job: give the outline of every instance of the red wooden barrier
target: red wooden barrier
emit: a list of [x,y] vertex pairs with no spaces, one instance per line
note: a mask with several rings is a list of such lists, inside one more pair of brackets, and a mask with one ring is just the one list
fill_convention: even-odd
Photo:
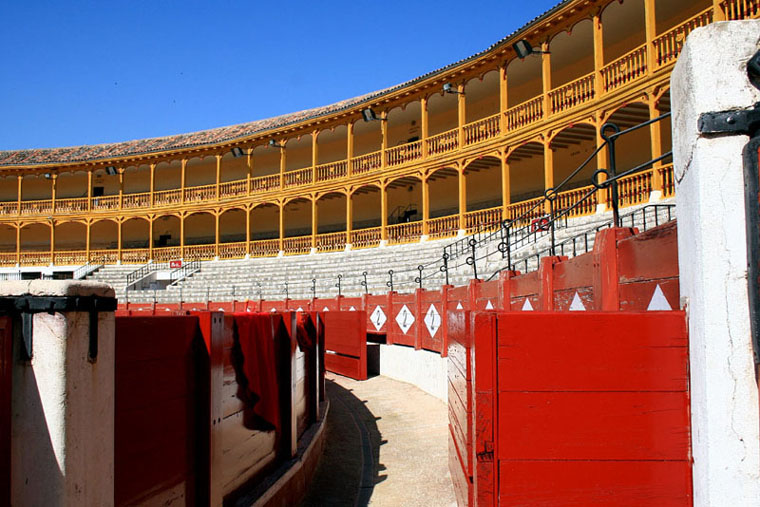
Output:
[[449,311],[447,321],[449,345],[448,350],[448,402],[449,424],[449,467],[458,505],[473,505],[472,460],[473,405],[472,400],[472,365],[471,354],[472,350],[469,312]]
[[420,349],[420,344],[418,340],[418,332],[420,325],[420,317],[421,313],[415,293],[409,294],[400,294],[394,293],[390,299],[389,310],[389,321],[387,325],[386,343],[391,344],[396,344],[412,346],[416,349]]
[[13,334],[11,316],[0,316],[0,504],[10,505],[11,457],[11,411],[12,389],[12,368],[13,364],[12,349]]
[[419,313],[418,317],[422,322],[418,329],[419,339],[420,346],[424,349],[441,353],[445,357],[447,354],[447,345],[445,337],[445,330],[447,326],[448,311],[444,308],[450,286],[443,286],[440,291],[430,291],[422,290],[417,292]]
[[343,312],[326,312],[319,315],[324,321],[325,351],[325,367],[329,371],[358,380],[367,380],[366,312]]
[[389,326],[390,314],[390,300],[397,293],[393,292],[388,292],[387,294],[377,295],[368,295],[364,296],[364,309],[368,318],[367,329],[370,334],[387,334]]

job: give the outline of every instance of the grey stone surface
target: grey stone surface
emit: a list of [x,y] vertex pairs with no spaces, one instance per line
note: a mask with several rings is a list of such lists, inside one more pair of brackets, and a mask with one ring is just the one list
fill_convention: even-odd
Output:
[[34,296],[89,296],[114,297],[115,293],[113,288],[108,284],[96,281],[78,280],[19,280],[15,281],[0,281],[0,296],[6,297],[11,296],[31,295]]

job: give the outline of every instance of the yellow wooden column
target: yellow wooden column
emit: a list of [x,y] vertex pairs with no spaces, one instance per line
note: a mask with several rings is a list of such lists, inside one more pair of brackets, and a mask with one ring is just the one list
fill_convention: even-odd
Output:
[[55,213],[56,209],[57,179],[58,174],[52,174],[51,177],[51,202],[52,212]]
[[279,206],[279,251],[282,252],[284,251],[284,203],[280,203]]
[[220,198],[220,192],[221,172],[222,154],[216,154],[216,171],[215,190],[216,200],[218,201]]
[[316,248],[316,238],[318,231],[318,208],[316,196],[312,196],[311,207],[312,216],[311,217],[311,248]]
[[420,99],[421,107],[421,135],[422,157],[425,158],[428,156],[428,148],[427,139],[429,136],[429,123],[428,104],[428,100],[426,96],[424,96]]
[[508,219],[508,211],[511,204],[511,192],[510,169],[508,159],[508,155],[505,151],[500,157],[501,163],[502,194],[502,220]]
[[[553,151],[551,147],[551,141],[547,135],[544,142],[544,170],[545,190],[553,188],[554,184],[553,161]],[[545,211],[549,212],[549,204],[547,201]]]
[[182,158],[181,163],[181,182],[180,186],[181,194],[181,204],[185,205],[185,199],[186,177],[187,159]]
[[54,220],[49,220],[50,230],[50,265],[54,265],[55,245],[55,224]]
[[124,168],[120,168],[118,169],[119,179],[119,210],[123,209],[123,204],[124,184],[124,174],[125,170]]
[[352,194],[347,192],[346,197],[346,243],[349,244],[351,243],[351,235],[353,228],[353,211]]
[[86,262],[90,261],[91,239],[91,222],[88,218],[85,223],[86,227]]
[[121,264],[122,258],[122,229],[123,221],[118,219],[117,224],[117,262]]
[[285,186],[284,181],[284,175],[286,168],[286,156],[285,145],[284,143],[279,147],[280,153],[280,179],[279,177],[280,185],[280,189],[284,189]]
[[246,188],[246,194],[249,195],[251,194],[251,183],[253,168],[253,156],[252,158],[253,151],[252,149],[248,150],[246,162],[247,164],[247,173],[246,177],[247,181]]
[[250,216],[253,209],[246,207],[246,257],[250,257],[250,244],[251,240],[250,233]]
[[149,217],[149,234],[148,243],[149,257],[148,255],[149,260],[153,260],[153,226],[154,216],[152,215],[150,216]]
[[382,113],[381,120],[382,146],[381,144],[381,167],[385,168],[387,164],[386,155],[386,151],[388,148],[388,115],[387,111]]
[[17,214],[21,214],[22,189],[22,187],[23,175],[18,175],[17,178],[18,178],[17,189]]
[[423,229],[422,234],[425,236],[429,235],[430,206],[429,185],[428,178],[424,177],[422,179],[422,197],[423,219]]
[[[596,137],[596,147],[599,148],[604,145],[604,140],[601,135],[601,131],[603,124],[604,111],[595,111]],[[606,147],[602,147],[597,154],[596,159],[598,169],[607,168],[608,164],[608,151]],[[606,206],[608,202],[607,196],[608,194],[607,190],[597,190],[597,202]],[[599,182],[603,181],[607,178],[603,175],[600,175]]]
[[466,220],[465,216],[467,209],[466,177],[464,168],[459,167],[458,170],[458,195],[459,217],[459,230],[466,230]]
[[723,21],[727,20],[726,14],[722,7],[724,0],[712,0],[713,12],[713,22]]
[[183,212],[180,216],[180,258],[184,260],[185,254],[184,250],[185,248],[185,233],[184,229],[185,215]]
[[508,85],[507,62],[503,62],[499,67],[499,107],[500,115],[499,120],[500,130],[502,134],[506,132],[507,128],[506,119],[506,112],[508,109]]
[[388,200],[386,184],[381,184],[380,188],[381,194],[381,241],[387,241],[388,213]]
[[20,237],[21,225],[18,223],[15,224],[16,228],[16,263],[18,267],[20,264]]
[[592,20],[593,26],[594,65],[595,77],[595,90],[596,96],[598,99],[605,90],[605,88],[601,71],[604,66],[603,28],[601,14],[601,10],[597,10],[593,16]]
[[[87,203],[87,210],[90,211],[92,210],[92,178],[93,172],[91,168],[88,172],[88,180]],[[88,261],[89,259],[89,254],[88,256]]]
[[317,178],[316,167],[318,164],[318,139],[319,131],[315,130],[311,132],[312,142],[312,159],[311,163],[312,169],[312,183],[317,183]]
[[458,124],[458,143],[460,150],[464,145],[464,126],[466,122],[466,111],[465,88],[464,82],[457,84],[457,102]]
[[546,117],[552,114],[549,92],[551,91],[551,56],[549,53],[549,43],[544,41],[541,45],[542,55],[542,85],[543,93],[544,115]]
[[[661,122],[654,122],[649,125],[650,134],[651,154],[653,159],[662,155],[661,130]],[[659,161],[653,164],[652,191],[661,191],[660,196],[662,196],[663,186],[663,179],[660,170],[663,162]],[[650,94],[648,102],[650,120],[660,116],[660,111],[657,102],[657,98]]]
[[655,49],[653,43],[656,34],[655,0],[644,0],[645,22],[645,34],[647,50],[647,67],[650,74],[655,68],[656,60]]
[[353,168],[352,159],[354,155],[354,122],[350,120],[347,126],[347,174],[352,176],[353,172]]
[[155,206],[155,172],[156,164],[151,162],[150,167],[150,201],[151,206]]
[[215,237],[214,254],[215,260],[219,258],[220,233],[220,214],[217,209],[214,214],[215,220]]

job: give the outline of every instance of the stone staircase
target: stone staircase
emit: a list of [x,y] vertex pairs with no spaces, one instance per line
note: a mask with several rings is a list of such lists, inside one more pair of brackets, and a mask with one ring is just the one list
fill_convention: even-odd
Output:
[[[342,295],[352,297],[364,294],[364,271],[368,293],[380,294],[390,290],[388,270],[393,270],[393,289],[399,292],[410,292],[420,286],[416,278],[420,276],[418,266],[422,264],[422,288],[435,290],[445,283],[445,275],[441,268],[443,248],[452,243],[452,238],[390,247],[308,255],[203,262],[200,272],[164,290],[129,290],[128,302],[149,302],[168,303],[181,301],[222,301],[256,299],[280,300],[286,297],[285,282],[290,299],[308,299],[312,297],[312,279],[315,280],[316,297],[327,298],[336,296],[339,273]],[[555,235],[556,254],[571,256],[592,250],[596,231],[611,224],[611,211],[568,220],[557,229]],[[515,269],[525,272],[537,269],[539,258],[547,255],[551,245],[549,232],[533,233],[523,230],[524,237],[512,236],[512,263]],[[643,230],[668,221],[668,211],[674,220],[674,210],[666,207],[674,202],[665,200],[657,204],[626,208],[622,212],[623,226],[636,226]],[[476,264],[479,278],[487,279],[506,267],[507,262],[498,246],[502,238],[496,233],[491,239],[478,247]],[[121,302],[126,301],[125,288],[127,274],[137,269],[139,265],[105,266],[87,278],[113,285]],[[449,283],[454,286],[465,285],[473,276],[473,267],[466,262],[467,254],[463,253],[449,261]]]

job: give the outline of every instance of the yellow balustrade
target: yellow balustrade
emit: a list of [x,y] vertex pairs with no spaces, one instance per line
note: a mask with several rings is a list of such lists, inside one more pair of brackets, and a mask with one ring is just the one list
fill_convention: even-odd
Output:
[[476,144],[497,137],[501,134],[500,117],[500,113],[470,123],[464,126],[464,139],[465,145],[469,145]]
[[283,250],[285,255],[291,255],[306,254],[311,251],[311,235],[307,236],[302,236],[285,238],[283,241]]
[[284,184],[285,188],[300,186],[312,183],[312,175],[313,173],[311,168],[306,168],[298,170],[284,173]]
[[185,188],[185,202],[204,202],[216,199],[216,184],[210,184],[212,185],[207,185]]
[[386,150],[386,164],[390,167],[396,166],[420,159],[422,156],[422,141],[416,141],[391,148]]
[[262,193],[271,191],[275,190],[279,190],[280,186],[279,174],[274,174],[276,175],[272,175],[257,177],[251,179],[251,191],[255,193]]
[[149,249],[145,248],[139,249],[132,249],[122,250],[121,259],[122,257],[122,263],[127,264],[142,264],[148,262],[149,258]]
[[429,156],[439,155],[453,151],[459,148],[459,129],[453,129],[431,137],[425,140],[427,144],[427,151]]
[[175,205],[181,203],[181,190],[163,190],[154,192],[154,203],[156,206]]
[[93,197],[92,210],[115,210],[119,208],[119,196],[103,196],[99,197]]
[[209,245],[192,245],[184,247],[184,258],[188,260],[214,260],[216,253],[215,245],[211,244]]
[[179,259],[182,257],[181,248],[177,246],[171,247],[162,247],[153,249],[153,260],[156,262],[166,262]]
[[345,249],[346,241],[346,232],[337,232],[333,233],[320,234],[316,236],[316,248],[318,252],[331,252],[342,251]]
[[686,38],[694,29],[708,25],[713,22],[713,13],[712,8],[708,8],[684,22],[678,26],[666,32],[653,40],[656,66],[660,67],[675,61],[681,50]]
[[132,194],[123,194],[123,208],[144,208],[150,206],[150,193],[136,193]]
[[51,260],[50,250],[45,251],[24,251],[20,252],[20,265],[25,266],[46,266],[50,264]]
[[230,259],[235,259],[244,258],[246,254],[246,242],[233,242],[231,243],[219,243],[219,258],[223,260]]
[[63,198],[61,199],[56,199],[55,206],[55,210],[56,214],[79,213],[87,211],[88,203],[88,198]]
[[220,197],[225,198],[243,196],[247,194],[247,184],[246,180],[239,180],[222,183],[220,185]]
[[267,240],[262,240],[252,241],[250,244],[250,257],[256,257],[277,256],[279,252],[280,248],[278,239],[269,239]]
[[662,192],[663,197],[671,197],[675,195],[674,177],[673,170],[673,163],[664,166],[658,169],[661,179],[663,187]]
[[428,230],[428,235],[430,239],[439,239],[456,236],[458,234],[459,226],[459,215],[451,215],[449,216],[440,217],[428,220],[427,226]]
[[[652,183],[654,170],[647,170],[622,178],[618,182],[618,187],[619,207],[625,207],[643,203],[648,201],[652,190]],[[608,202],[611,202],[611,188],[607,189]]]
[[602,68],[601,72],[604,92],[610,92],[647,74],[647,51],[646,44],[644,44],[626,54],[607,65]]
[[99,250],[90,250],[90,261],[94,263],[111,264],[117,263],[118,259],[118,250],[114,249],[103,249]]
[[347,174],[347,169],[348,165],[346,160],[334,162],[323,164],[316,166],[316,182],[328,181],[345,177]]
[[595,74],[591,73],[555,89],[549,92],[549,96],[551,107],[551,113],[556,114],[567,110],[590,101],[595,97]]
[[0,266],[6,267],[11,266],[15,266],[17,258],[15,253],[2,252],[0,255]]
[[726,15],[726,20],[735,20],[757,18],[760,14],[760,0],[727,0],[723,5]]
[[31,201],[21,201],[20,212],[21,215],[29,215],[48,214],[52,213],[52,200],[35,200]]
[[576,217],[590,215],[596,213],[598,202],[598,191],[593,192],[586,200],[580,202],[594,187],[590,185],[579,188],[561,192],[556,195],[555,204],[555,209],[557,213],[568,210],[567,217]]
[[377,151],[375,152],[355,157],[351,161],[351,170],[353,174],[362,174],[374,171],[380,169],[382,166],[382,151]]
[[352,249],[359,249],[378,246],[380,244],[382,237],[382,227],[375,227],[373,228],[368,228],[356,230],[352,230],[350,236],[350,244],[352,245]]
[[505,112],[506,124],[507,131],[516,130],[534,123],[542,119],[544,115],[543,106],[543,96],[538,96],[515,106],[509,109]]
[[387,227],[387,240],[389,245],[410,243],[419,241],[422,234],[423,222],[419,221],[415,222],[411,222],[391,225]]
[[545,215],[545,211],[543,206],[541,203],[544,198],[540,197],[509,205],[507,209],[505,219],[513,221],[514,225],[518,227],[527,225],[534,219]]
[[484,232],[496,230],[500,227],[502,219],[502,206],[497,207],[473,211],[465,214],[465,225],[468,235],[479,231]]
[[54,264],[64,266],[82,265],[87,263],[86,255],[86,251],[82,250],[76,251],[56,251],[54,254]]
[[18,210],[18,202],[0,202],[0,215],[16,215]]

